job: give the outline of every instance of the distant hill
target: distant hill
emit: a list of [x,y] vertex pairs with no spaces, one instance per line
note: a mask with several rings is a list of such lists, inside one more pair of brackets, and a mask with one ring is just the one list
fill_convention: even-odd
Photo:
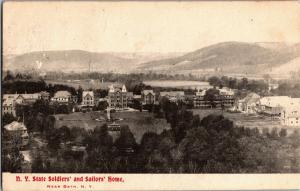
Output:
[[291,46],[280,43],[253,43],[231,42],[227,42],[223,43],[215,44],[178,57],[147,62],[140,65],[138,69],[142,70],[163,71],[163,70],[170,71],[175,71],[188,70],[192,71],[199,70],[214,71],[218,69],[225,73],[230,73],[255,74],[268,72],[270,68],[275,68],[283,65],[300,56],[300,44],[296,44]]
[[247,74],[251,75],[254,74],[287,74],[291,71],[300,70],[299,62],[300,52],[300,43],[291,45],[283,43],[271,42],[246,43],[242,42],[224,42],[205,47],[189,53],[143,53],[109,52],[101,53],[78,50],[47,51],[33,52],[20,55],[4,55],[3,66],[3,70],[37,70],[41,72],[53,71],[76,72],[85,72],[89,71],[126,73],[137,72],[145,72],[152,71],[158,73],[169,73],[167,74],[182,73],[186,74],[190,73],[197,74],[209,73],[213,75],[217,71],[224,75]]
[[288,75],[292,73],[290,72],[293,72],[300,71],[300,57],[298,57],[294,59],[287,63],[277,67],[275,67],[270,70],[270,74],[278,75],[282,74],[280,75]]
[[138,64],[149,61],[149,60],[166,58],[171,57],[175,55],[179,55],[179,53],[162,54],[156,53],[101,53],[91,52],[79,50],[66,50],[64,51],[46,51],[32,52],[20,55],[12,55],[4,56],[4,70],[8,69],[11,70],[37,70],[45,72],[49,71],[80,72],[88,72],[90,67],[90,71],[107,72],[119,72],[123,73],[130,72],[131,70],[136,68]]

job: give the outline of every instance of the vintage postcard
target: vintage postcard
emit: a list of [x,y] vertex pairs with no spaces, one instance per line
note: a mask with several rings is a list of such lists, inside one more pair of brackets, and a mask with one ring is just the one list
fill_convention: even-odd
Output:
[[1,149],[2,187],[4,191],[105,190],[213,190],[300,189],[300,3],[296,1],[144,1],[5,1],[2,5],[2,29],[1,130]]

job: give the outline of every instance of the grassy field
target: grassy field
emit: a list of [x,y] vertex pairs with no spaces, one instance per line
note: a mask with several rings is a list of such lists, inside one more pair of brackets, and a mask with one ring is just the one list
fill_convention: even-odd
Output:
[[[170,125],[166,121],[165,119],[160,119],[154,118],[153,114],[146,112],[119,112],[111,114],[112,118],[120,118],[124,120],[116,122],[122,125],[128,125],[134,135],[137,142],[140,143],[142,137],[144,133],[149,132],[155,132],[159,134],[165,129],[169,129]],[[106,117],[103,112],[91,112],[87,113],[75,112],[77,113],[65,114],[59,114],[55,116],[57,120],[55,124],[57,128],[64,126],[73,127],[81,127],[87,129],[93,129],[97,126],[102,126],[105,122],[98,121],[94,119]]]
[[199,109],[192,109],[194,115],[196,114],[200,115],[200,119],[210,114],[222,114],[227,118],[233,121],[234,121],[235,125],[242,126],[250,128],[254,128],[257,127],[258,129],[269,128],[269,129],[276,128],[278,129],[285,128],[287,129],[288,133],[292,133],[295,129],[295,127],[288,127],[280,124],[280,120],[278,119],[273,119],[270,117],[259,115],[249,115],[241,113],[236,113],[222,112],[221,110],[211,109],[207,109],[203,110]]

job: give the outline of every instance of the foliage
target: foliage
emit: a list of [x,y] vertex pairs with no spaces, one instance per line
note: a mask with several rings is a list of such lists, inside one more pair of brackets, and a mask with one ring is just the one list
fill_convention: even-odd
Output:
[[208,89],[205,93],[204,100],[206,100],[210,102],[211,106],[211,107],[215,108],[216,107],[216,103],[214,102],[218,97],[220,93],[219,90],[218,90],[214,88],[210,89]]
[[12,122],[17,120],[12,114],[6,113],[2,115],[2,127],[3,127],[8,124]]
[[33,79],[27,80],[20,80],[16,79],[18,80],[5,80],[2,84],[2,92],[5,94],[12,94],[17,93],[21,94],[28,93],[38,93],[42,91],[46,91],[50,93],[50,96],[53,96],[55,92],[64,90],[68,91],[73,95],[77,95],[75,88],[64,85],[59,84],[51,85],[53,84],[48,84],[43,80],[31,80]]
[[18,173],[22,172],[22,166],[24,162],[24,157],[22,153],[20,151],[20,146],[19,146],[21,142],[22,141],[20,136],[14,136],[10,138],[12,141],[10,145],[4,145],[3,143],[2,154],[2,160],[1,158],[2,164],[2,171],[7,172]]
[[220,87],[220,88],[224,87],[228,87],[232,89],[245,90],[262,94],[268,91],[268,84],[263,80],[249,80],[246,78],[238,79],[230,77],[224,76],[223,76],[220,78],[215,76],[208,78],[208,82],[213,86],[216,87]]

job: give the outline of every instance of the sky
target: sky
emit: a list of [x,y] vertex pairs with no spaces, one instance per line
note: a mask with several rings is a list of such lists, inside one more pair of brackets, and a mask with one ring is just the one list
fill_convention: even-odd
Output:
[[94,2],[72,1],[39,2],[35,1],[25,2],[11,2],[5,1],[3,11],[3,54],[20,54],[35,51],[58,50],[66,50],[77,49],[98,52],[182,52],[193,51],[202,47],[221,42],[230,41],[255,42],[282,42],[291,43],[300,42],[300,3],[296,1],[272,2],[197,2],[193,1],[187,2],[116,2]]

